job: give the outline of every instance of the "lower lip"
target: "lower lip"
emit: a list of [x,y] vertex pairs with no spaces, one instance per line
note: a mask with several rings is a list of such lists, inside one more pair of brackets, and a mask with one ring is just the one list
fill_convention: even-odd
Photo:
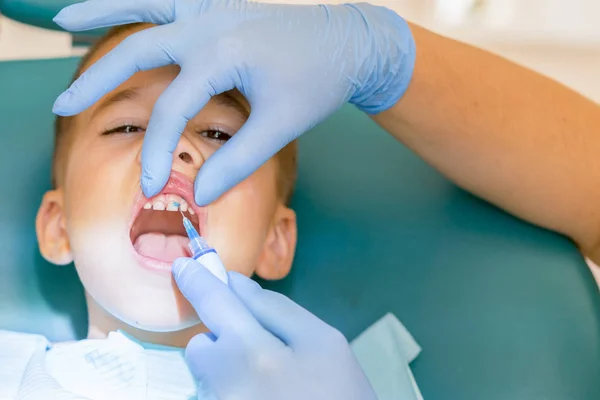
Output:
[[[143,268],[154,272],[165,273],[172,273],[172,262],[156,259],[151,257],[147,257],[140,254],[132,246],[131,251],[132,249],[133,254],[139,265]],[[191,254],[186,254],[185,257],[191,257]]]
[[165,261],[143,256],[138,253],[133,249],[134,256],[137,260],[138,264],[145,269],[155,272],[166,273],[171,273],[172,269],[172,264]]

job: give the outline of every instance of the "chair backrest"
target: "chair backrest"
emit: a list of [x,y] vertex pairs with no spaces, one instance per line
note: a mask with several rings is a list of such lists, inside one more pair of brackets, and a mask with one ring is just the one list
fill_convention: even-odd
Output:
[[76,0],[0,0],[0,13],[12,19],[31,25],[47,29],[61,29],[52,20],[61,9],[69,5],[80,2]]
[[[29,25],[48,30],[54,30],[66,34],[53,20],[60,10],[72,4],[81,2],[81,0],[0,0],[0,14],[18,22]],[[69,45],[87,47],[91,45],[102,35],[107,32],[108,28],[102,28],[89,31],[78,32],[67,35],[69,40]],[[57,37],[57,44],[61,47],[64,43],[64,37],[58,36],[59,32],[52,34]],[[57,57],[75,54],[76,53],[62,53],[64,54],[49,57]],[[40,58],[49,58],[44,52],[39,55]],[[33,45],[30,43],[24,42],[23,46]],[[48,31],[44,31],[46,36],[48,36]]]
[[34,219],[42,195],[50,186],[49,175],[53,144],[53,117],[51,106],[56,95],[66,87],[77,64],[77,58],[39,61],[11,62],[0,62],[0,127],[3,143],[0,147],[0,181],[2,185],[0,220],[0,248],[3,254],[0,263],[3,278],[0,282],[0,328],[31,332],[41,332],[53,339],[68,339],[85,334],[86,316],[85,305],[80,284],[73,268],[51,266],[42,259],[37,248]]
[[[426,399],[599,399],[600,389],[600,296],[590,273],[574,246],[566,239],[520,221],[456,188],[354,108],[347,106],[300,139],[299,179],[293,204],[299,216],[299,245],[291,276],[279,282],[262,282],[265,286],[283,292],[343,332],[350,340],[389,310],[401,319],[425,349],[412,368]],[[0,328],[43,333],[54,341],[84,336],[86,319],[82,290],[72,267],[50,266],[38,254],[34,229],[34,216],[43,192],[49,187],[49,170],[53,136],[51,106],[55,97],[66,85],[77,63],[75,59],[0,63],[0,178],[3,194],[0,198],[0,273]]]

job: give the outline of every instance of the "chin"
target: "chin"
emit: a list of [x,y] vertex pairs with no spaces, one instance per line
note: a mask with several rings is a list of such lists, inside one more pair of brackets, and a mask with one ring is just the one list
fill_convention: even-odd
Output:
[[123,317],[123,318],[115,316],[128,325],[138,329],[150,332],[163,333],[167,333],[181,331],[200,324],[200,321],[197,316],[191,316],[188,318],[177,319],[172,316],[163,316],[166,318],[161,318],[161,316],[156,315],[145,318],[143,316],[131,318]]
[[94,299],[101,307],[115,318],[132,327],[151,332],[173,332],[183,330],[199,324],[200,321],[195,311],[180,293],[173,293],[173,289],[169,291],[154,290],[146,287],[145,294],[128,292],[126,301],[110,295],[106,298]]

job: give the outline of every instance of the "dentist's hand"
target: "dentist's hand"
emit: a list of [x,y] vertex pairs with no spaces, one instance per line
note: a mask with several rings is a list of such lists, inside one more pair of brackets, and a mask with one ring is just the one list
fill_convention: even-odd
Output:
[[376,400],[376,395],[353,355],[343,335],[283,295],[263,289],[251,279],[236,273],[229,273],[229,288],[194,260],[182,258],[175,261],[173,268],[174,277],[181,291],[194,307],[202,321],[212,333],[198,335],[191,340],[186,350],[186,359],[194,376],[199,380],[199,399],[211,394],[220,399],[279,400]]
[[391,10],[366,4],[340,5],[283,5],[252,3],[241,0],[90,0],[64,8],[54,20],[66,30],[77,31],[136,22],[149,22],[161,25],[131,35],[83,74],[55,103],[54,112],[60,115],[74,115],[84,110],[137,72],[171,64],[179,64],[182,71],[157,101],[149,123],[142,151],[142,188],[147,198],[158,193],[167,182],[172,164],[172,154],[189,119],[195,116],[214,95],[236,88],[247,98],[251,106],[250,118],[238,133],[211,157],[200,170],[195,183],[195,201],[202,206],[209,203],[248,176],[283,147],[349,101],[365,112],[374,114],[392,107],[405,92],[411,79],[415,58],[414,40],[406,22]]

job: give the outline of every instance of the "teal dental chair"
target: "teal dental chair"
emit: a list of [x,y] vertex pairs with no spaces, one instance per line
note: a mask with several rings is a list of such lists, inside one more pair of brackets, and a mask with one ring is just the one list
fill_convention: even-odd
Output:
[[[352,338],[389,311],[394,313],[414,335],[424,350],[412,367],[425,399],[488,400],[596,400],[600,398],[600,297],[593,277],[571,241],[525,223],[456,188],[355,109],[347,105],[300,140],[299,179],[293,205],[298,214],[299,244],[292,275],[280,282],[262,282],[266,287],[281,291]],[[38,254],[34,226],[35,213],[44,191],[48,189],[53,138],[51,106],[56,96],[65,88],[78,60],[74,59],[0,63],[0,180],[3,192],[0,198],[0,329],[42,333],[56,341],[85,337],[86,319],[82,289],[72,268],[48,265]]]
[[[58,26],[52,20],[61,9],[69,5],[80,2],[72,0],[0,0],[0,14],[5,16],[10,19],[26,24],[46,29],[55,30],[63,30]],[[91,31],[75,33],[73,37],[73,44],[79,46],[87,46],[94,42],[98,37],[104,33],[108,29],[99,29]]]
[[[292,274],[281,282],[260,282],[266,287],[281,291],[342,331],[350,340],[389,310],[401,319],[424,349],[412,366],[425,399],[478,400],[596,400],[600,398],[600,298],[596,284],[578,252],[568,240],[522,222],[456,188],[352,107],[345,107],[300,140],[300,175],[293,204],[299,220],[299,245]],[[49,189],[49,172],[53,141],[51,105],[57,94],[65,88],[78,60],[72,59],[0,63],[0,180],[4,191],[0,199],[0,275],[0,329],[41,333],[56,341],[85,337],[86,315],[82,290],[73,268],[48,265],[38,254],[34,228],[35,212],[45,190]],[[0,13],[17,21],[49,29],[59,29],[51,20],[61,8],[76,1],[68,0],[0,0]],[[74,41],[87,42],[86,35]]]
[[11,19],[27,24],[47,29],[60,30],[59,26],[52,22],[55,15],[63,8],[71,4],[76,3],[76,1],[60,0],[0,0],[0,13]]

